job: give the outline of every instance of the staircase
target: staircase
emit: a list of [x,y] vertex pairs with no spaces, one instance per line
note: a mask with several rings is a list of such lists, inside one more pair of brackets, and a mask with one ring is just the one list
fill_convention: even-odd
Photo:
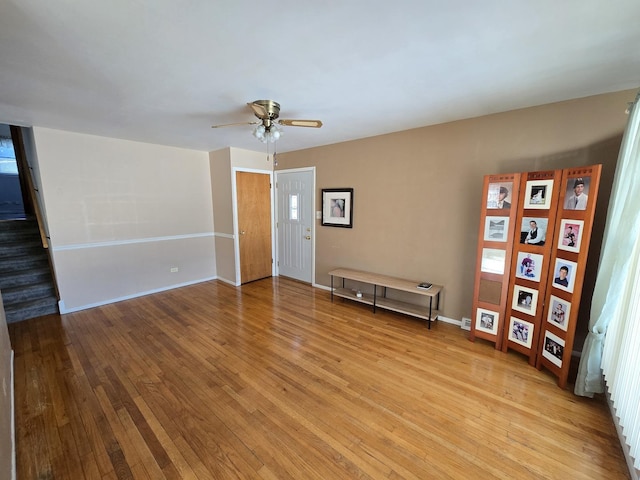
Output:
[[37,221],[33,219],[24,219],[20,220],[6,220],[0,221],[0,286],[7,322],[10,323],[44,315],[58,313],[58,301],[49,263],[48,254],[42,245]]

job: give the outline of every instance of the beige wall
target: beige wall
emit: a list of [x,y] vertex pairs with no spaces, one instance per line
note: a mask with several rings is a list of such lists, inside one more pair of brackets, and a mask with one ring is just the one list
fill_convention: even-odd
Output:
[[215,222],[215,245],[217,274],[218,278],[232,284],[236,284],[236,266],[234,248],[234,228],[232,199],[231,170],[231,155],[230,148],[209,153],[213,210]]
[[321,207],[321,188],[354,187],[354,229],[323,227],[317,220],[316,251],[316,283],[329,286],[328,270],[339,266],[356,268],[445,285],[442,306],[444,316],[456,320],[471,316],[471,310],[483,176],[488,174],[553,169],[600,163],[604,166],[602,193],[599,205],[600,217],[603,221],[621,136],[628,119],[624,112],[628,102],[634,99],[636,91],[626,91],[519,110],[289,153],[280,154],[277,170],[316,165],[318,211]]
[[61,309],[63,313],[214,278],[216,274],[212,199],[208,154],[203,152],[34,127],[33,136],[51,242],[51,250],[61,298]]
[[12,402],[12,362],[13,354],[11,346],[1,294],[0,292],[0,478],[5,479],[13,478],[12,474],[13,468],[13,457],[14,453],[13,448],[14,442],[12,425],[13,421]]
[[270,154],[268,157],[267,155],[265,146],[265,151],[254,151],[236,148],[230,148],[230,156],[231,166],[235,168],[252,169],[252,170],[269,172],[274,170]]
[[215,222],[215,239],[217,274],[219,279],[235,285],[240,284],[238,248],[235,228],[236,224],[234,198],[236,170],[246,170],[269,173],[273,171],[272,159],[268,158],[266,152],[258,152],[235,148],[229,148],[209,153],[212,193],[212,199]]

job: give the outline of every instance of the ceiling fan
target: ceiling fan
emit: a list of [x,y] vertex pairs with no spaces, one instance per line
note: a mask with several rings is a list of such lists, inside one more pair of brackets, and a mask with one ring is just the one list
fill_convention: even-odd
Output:
[[212,128],[217,128],[241,125],[257,125],[253,132],[256,137],[265,143],[273,143],[280,137],[281,131],[277,125],[289,126],[319,128],[322,126],[322,122],[318,120],[286,119],[279,119],[280,109],[280,104],[271,100],[257,100],[246,104],[252,109],[254,114],[260,121],[213,125]]

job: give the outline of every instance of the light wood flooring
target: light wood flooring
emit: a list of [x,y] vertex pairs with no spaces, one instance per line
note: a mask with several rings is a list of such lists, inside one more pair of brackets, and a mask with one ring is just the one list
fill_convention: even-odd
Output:
[[373,315],[368,307],[336,298],[331,304],[329,292],[277,277],[236,288],[216,280],[62,316],[49,316],[9,325],[15,355],[18,480],[73,479],[358,479],[629,479],[616,432],[604,399],[584,399],[558,388],[554,376],[531,367],[518,353],[500,353],[484,341],[469,342],[466,330],[438,321],[428,331],[423,321],[380,310]]

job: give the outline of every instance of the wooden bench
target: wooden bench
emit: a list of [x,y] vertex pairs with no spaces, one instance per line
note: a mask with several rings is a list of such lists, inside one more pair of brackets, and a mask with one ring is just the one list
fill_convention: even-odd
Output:
[[[374,314],[377,307],[427,320],[429,330],[432,322],[437,319],[440,300],[440,293],[444,287],[433,284],[428,290],[420,289],[417,286],[420,282],[403,279],[380,274],[373,273],[345,268],[338,268],[329,272],[331,279],[331,302],[334,295],[343,298],[366,304],[372,305]],[[387,289],[390,289],[422,296],[429,297],[428,306],[421,305],[395,299],[387,298]],[[345,288],[345,279],[373,286],[373,293],[367,293],[361,292],[361,297],[355,290]],[[334,287],[334,277],[342,278],[341,287]],[[435,297],[435,309],[433,303]]]

